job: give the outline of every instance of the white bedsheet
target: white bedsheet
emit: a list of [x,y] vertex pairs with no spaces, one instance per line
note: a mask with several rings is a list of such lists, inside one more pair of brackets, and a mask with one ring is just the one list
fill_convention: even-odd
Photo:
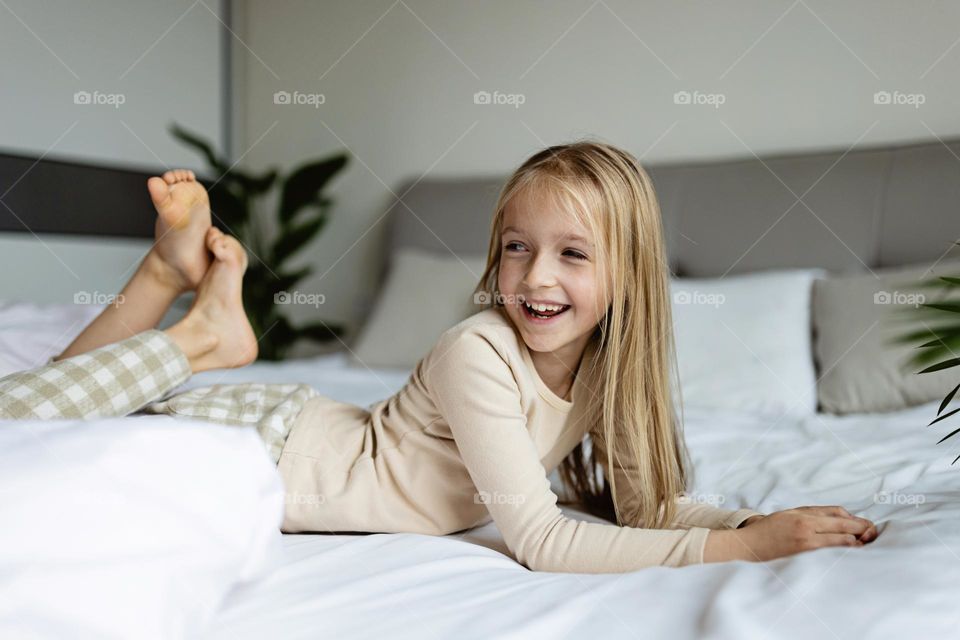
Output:
[[[688,409],[685,413],[687,440],[697,468],[695,494],[722,496],[724,509],[748,506],[768,512],[804,505],[840,505],[879,524],[881,537],[866,547],[824,549],[766,563],[735,562],[604,575],[532,573],[511,559],[493,523],[464,534],[440,538],[405,534],[349,536],[285,535],[286,561],[271,576],[232,595],[205,638],[313,637],[408,638],[571,637],[894,638],[957,634],[960,611],[960,465],[950,466],[957,448],[934,443],[948,431],[926,429],[937,402],[897,413],[841,417],[819,415],[800,421],[774,423],[738,413]],[[307,381],[331,397],[363,403],[402,385],[408,373],[343,369],[344,361],[330,355],[313,365],[303,362],[226,373],[220,381],[265,378]],[[565,506],[571,516],[589,517]]]
[[[949,466],[958,453],[955,441],[934,444],[956,425],[925,426],[934,415],[937,402],[896,413],[842,417],[820,416],[776,423],[735,412],[686,410],[686,436],[696,467],[695,493],[723,496],[725,509],[747,506],[766,512],[797,506],[839,504],[880,524],[880,537],[867,547],[822,549],[766,563],[732,562],[678,568],[653,568],[626,574],[586,575],[530,572],[510,558],[493,523],[463,534],[439,537],[404,534],[344,535],[284,535],[281,564],[267,575],[232,592],[197,638],[488,638],[492,637],[689,638],[871,638],[956,637],[960,623],[960,465]],[[366,405],[389,395],[407,381],[408,371],[373,371],[347,366],[345,356],[337,355],[278,365],[258,364],[239,370],[209,373],[193,378],[186,386],[246,381],[307,382],[329,397]],[[586,517],[565,507],[569,515]]]

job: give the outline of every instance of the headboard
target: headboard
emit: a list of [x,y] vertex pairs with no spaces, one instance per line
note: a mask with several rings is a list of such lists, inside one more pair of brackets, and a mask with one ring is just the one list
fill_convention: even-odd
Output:
[[137,238],[153,238],[156,213],[145,188],[149,176],[163,174],[164,168],[151,172],[91,163],[5,153],[0,156],[0,231],[89,235]]
[[[708,277],[771,268],[822,267],[837,273],[938,260],[960,236],[960,138],[950,140],[848,150],[844,149],[707,162],[644,165],[654,183],[660,203],[672,269],[677,276]],[[405,246],[446,254],[486,255],[492,211],[505,177],[474,179],[426,179],[415,184],[389,212],[387,234],[388,255]]]

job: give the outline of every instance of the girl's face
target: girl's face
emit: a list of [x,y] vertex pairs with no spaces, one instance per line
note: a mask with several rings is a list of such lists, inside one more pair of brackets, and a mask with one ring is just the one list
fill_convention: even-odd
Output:
[[[597,261],[594,239],[590,231],[562,210],[552,197],[522,192],[509,201],[504,212],[498,287],[507,313],[532,351],[556,352],[568,347],[579,355],[606,311],[610,301],[601,299],[599,283],[601,268]],[[551,309],[530,309],[529,304],[547,304]],[[551,316],[538,318],[537,313]]]

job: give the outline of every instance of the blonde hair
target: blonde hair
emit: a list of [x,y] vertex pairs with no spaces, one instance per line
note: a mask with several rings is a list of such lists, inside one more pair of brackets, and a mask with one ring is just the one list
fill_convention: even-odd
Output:
[[[586,391],[577,394],[577,414],[593,422],[588,427],[594,444],[588,455],[582,441],[559,465],[564,485],[589,512],[625,526],[662,529],[675,518],[675,500],[693,478],[682,430],[682,409],[675,358],[666,252],[658,202],[649,176],[631,154],[610,145],[589,139],[547,148],[528,158],[509,178],[500,193],[494,212],[486,268],[474,292],[497,292],[502,249],[500,235],[508,202],[529,189],[553,196],[564,211],[593,232],[602,298],[612,301],[592,335],[586,351],[595,350],[591,358],[584,357],[576,374]],[[601,460],[608,470],[629,470],[629,487],[618,487],[613,473],[602,473]],[[491,306],[503,306],[501,295],[488,296]],[[680,412],[679,419],[673,401],[675,392]],[[624,513],[627,504],[634,506],[633,513]],[[670,376],[678,382],[672,390]]]

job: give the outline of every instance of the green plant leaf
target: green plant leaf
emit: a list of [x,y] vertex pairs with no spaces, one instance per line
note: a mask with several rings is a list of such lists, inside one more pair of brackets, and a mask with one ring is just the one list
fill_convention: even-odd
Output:
[[286,261],[302,248],[322,229],[326,222],[326,214],[322,211],[314,218],[302,223],[290,226],[282,230],[281,235],[277,239],[272,248],[273,263],[279,267],[283,265]]
[[960,384],[958,384],[942,401],[937,412],[938,415],[942,413],[945,408],[950,402],[954,397],[960,388]]
[[920,329],[901,335],[885,339],[883,343],[888,345],[901,344],[906,344],[923,340],[935,339],[939,337],[949,337],[953,335],[960,335],[960,324],[945,325]]
[[942,443],[944,441],[960,432],[960,428],[958,428],[953,431],[939,440],[937,443],[938,444]]
[[953,313],[960,313],[960,303],[942,302],[937,303],[924,303],[919,306],[922,307]]
[[952,359],[945,361],[922,370],[916,373],[920,374],[938,371],[960,365],[960,358],[952,358]]
[[960,409],[959,407],[946,414],[942,415],[931,422],[926,426],[931,426],[957,413]]
[[225,184],[219,183],[209,191],[211,213],[215,223],[220,222],[227,232],[236,235],[240,234],[239,228],[248,222],[249,211],[241,199],[234,194]]
[[312,266],[306,266],[290,273],[278,273],[276,278],[271,278],[267,288],[271,297],[276,293],[290,290],[296,283],[309,274],[312,270]]
[[280,220],[284,222],[290,222],[302,208],[312,203],[329,204],[329,200],[324,201],[319,199],[320,193],[331,179],[347,164],[347,154],[338,154],[331,157],[315,162],[304,164],[292,172],[282,185],[282,192],[279,213]]
[[235,172],[235,177],[236,181],[243,185],[244,189],[252,196],[259,195],[268,192],[272,187],[279,173],[275,169],[271,169],[266,173],[258,177],[239,172]]

